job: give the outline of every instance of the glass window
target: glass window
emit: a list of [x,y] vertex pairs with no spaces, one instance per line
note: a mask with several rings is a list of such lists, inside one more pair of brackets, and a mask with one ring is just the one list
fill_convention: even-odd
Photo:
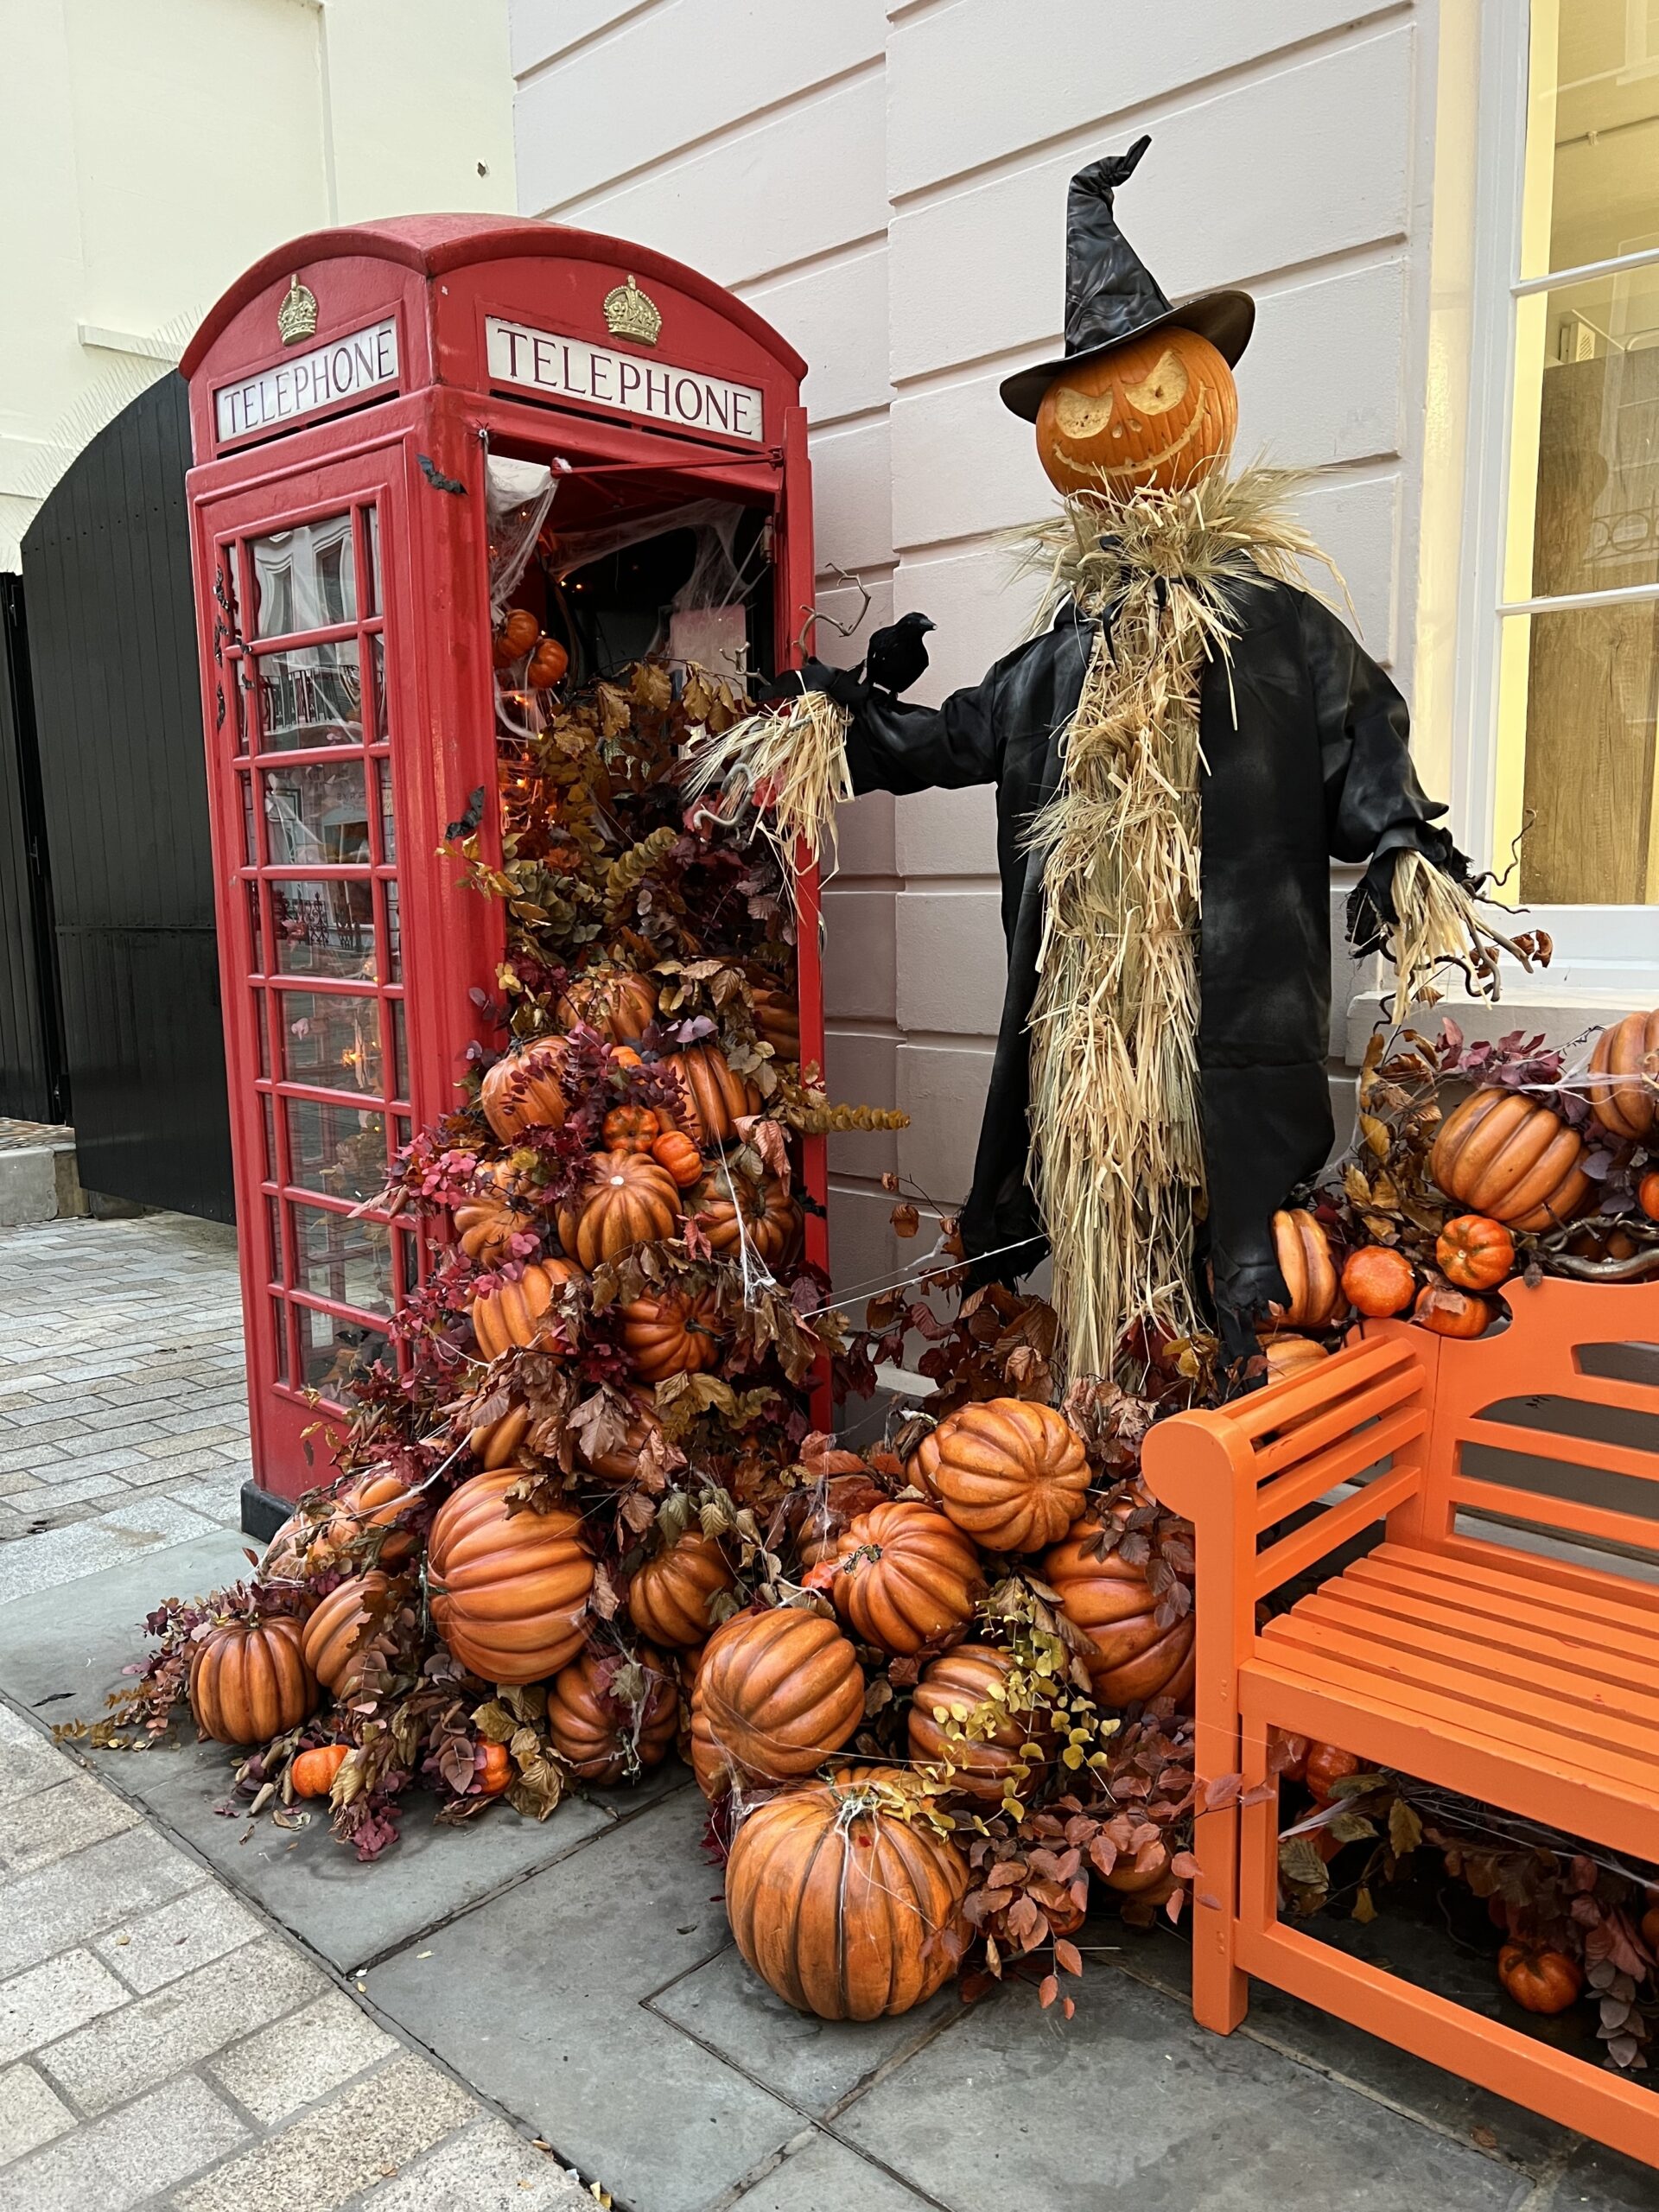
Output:
[[359,760],[302,763],[265,772],[263,779],[270,863],[304,866],[367,864],[370,860],[368,810],[363,764]]
[[[1521,833],[1519,890],[1522,901],[1592,905],[1659,903],[1659,0],[1533,0],[1521,242],[1513,299],[1516,380],[1504,557],[1493,850],[1501,866]],[[1551,604],[1593,594],[1592,607]]]
[[260,887],[257,879],[244,882],[249,918],[251,973],[264,974],[265,968],[265,950],[263,929]]
[[270,1323],[276,1354],[276,1373],[278,1382],[286,1385],[291,1382],[286,1307],[283,1300],[273,1298],[270,1300]]
[[381,742],[388,741],[385,681],[385,649],[384,634],[376,633],[368,639],[372,675],[373,699],[372,737]]
[[381,1046],[378,1002],[371,997],[283,990],[277,998],[283,1035],[283,1072],[289,1079],[321,1088],[377,1095],[381,1090]]
[[289,1209],[295,1235],[296,1286],[311,1294],[366,1312],[388,1314],[391,1310],[391,1263],[390,1232],[385,1224],[310,1207],[296,1205]]
[[289,1097],[285,1100],[290,1182],[331,1196],[356,1201],[374,1197],[384,1188],[387,1172],[385,1118],[382,1113]]
[[285,636],[354,620],[358,607],[349,513],[315,520],[251,542],[256,620],[253,635],[263,638]]
[[398,887],[395,881],[385,880],[383,887],[385,903],[385,927],[388,965],[387,980],[393,982],[403,981],[401,937],[399,916]]
[[303,1307],[300,1311],[302,1348],[302,1384],[339,1403],[344,1401],[347,1382],[378,1363],[392,1365],[385,1338],[372,1326]]
[[367,875],[360,879],[270,877],[271,912],[278,974],[317,976],[338,980],[375,980],[372,885]]
[[374,764],[381,820],[382,858],[388,864],[396,863],[397,844],[391,764],[388,760],[377,759]]
[[270,752],[360,745],[362,739],[359,664],[356,640],[346,639],[260,654],[255,663],[259,690],[263,747]]
[[244,865],[251,868],[258,865],[256,819],[251,779],[244,773],[239,778],[244,843]]
[[405,1020],[403,1001],[389,999],[386,1002],[392,1037],[395,1083],[393,1096],[399,1100],[408,1100],[410,1090],[405,1040]]
[[365,601],[368,613],[372,616],[385,613],[381,591],[382,565],[378,506],[370,505],[365,512],[365,524],[367,541],[369,573],[366,582]]

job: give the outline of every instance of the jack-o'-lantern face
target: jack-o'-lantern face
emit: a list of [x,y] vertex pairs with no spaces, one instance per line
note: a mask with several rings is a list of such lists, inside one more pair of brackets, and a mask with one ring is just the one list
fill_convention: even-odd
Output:
[[1142,488],[1173,489],[1192,482],[1230,449],[1236,428],[1237,392],[1229,365],[1213,345],[1196,333],[1173,325],[1125,342],[1093,364],[1060,373],[1042,398],[1035,424],[1039,460],[1051,481],[1063,492],[1084,491],[1124,498]]

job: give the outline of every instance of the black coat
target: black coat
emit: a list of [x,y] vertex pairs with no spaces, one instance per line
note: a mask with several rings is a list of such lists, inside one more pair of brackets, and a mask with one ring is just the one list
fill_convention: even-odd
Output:
[[[1209,1201],[1208,1250],[1224,1330],[1234,1351],[1244,1348],[1248,1318],[1287,1294],[1274,1256],[1270,1218],[1294,1185],[1319,1170],[1334,1138],[1326,1067],[1331,986],[1330,861],[1382,862],[1375,875],[1382,900],[1396,849],[1411,845],[1444,865],[1452,848],[1410,765],[1407,707],[1397,690],[1336,617],[1303,590],[1254,577],[1232,591],[1236,632],[1228,667],[1207,663],[1201,677],[1202,811],[1199,1070]],[[1011,1281],[1039,1262],[1045,1247],[1027,1173],[1028,1033],[1041,929],[1041,862],[1021,849],[1025,825],[1056,790],[1064,734],[1078,701],[1096,624],[1069,604],[1052,625],[936,710],[905,703],[816,664],[803,674],[855,709],[847,749],[855,789],[906,792],[994,783],[1007,981],[971,1191],[961,1220],[968,1254],[989,1255],[979,1275]]]

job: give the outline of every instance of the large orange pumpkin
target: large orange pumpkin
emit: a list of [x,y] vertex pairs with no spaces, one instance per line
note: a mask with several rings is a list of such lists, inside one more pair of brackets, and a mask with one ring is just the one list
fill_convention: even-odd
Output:
[[[916,1687],[908,1718],[908,1745],[911,1759],[919,1764],[954,1768],[949,1784],[953,1790],[987,1802],[1000,1802],[1008,1786],[1018,1788],[1022,1768],[1033,1775],[1045,1764],[1052,1747],[1052,1732],[1037,1714],[1014,1715],[1008,1711],[1006,1686],[1013,1664],[1010,1654],[989,1645],[963,1643],[929,1663]],[[1026,1745],[1033,1745],[1033,1757],[1024,1757]]]
[[797,1552],[801,1567],[807,1570],[836,1555],[844,1532],[854,1518],[886,1502],[887,1495],[871,1478],[867,1468],[853,1454],[836,1455],[855,1463],[843,1472],[829,1473],[812,1489],[795,1492]]
[[1402,1252],[1392,1248],[1376,1244],[1363,1247],[1351,1255],[1344,1267],[1341,1278],[1342,1292],[1359,1313],[1370,1318],[1384,1318],[1399,1313],[1411,1302],[1417,1284],[1414,1268]]
[[723,1344],[717,1300],[712,1290],[690,1293],[666,1291],[620,1306],[620,1333],[623,1353],[641,1379],[654,1383],[677,1373],[706,1371],[718,1362]]
[[490,1128],[499,1141],[509,1144],[529,1127],[562,1127],[569,1109],[561,1082],[566,1048],[561,1039],[543,1037],[532,1040],[518,1052],[496,1062],[483,1076],[479,1101]]
[[318,1703],[318,1683],[304,1661],[301,1624],[282,1616],[256,1622],[237,1621],[219,1625],[192,1647],[188,1684],[191,1710],[201,1731],[219,1742],[238,1745],[259,1745],[302,1725]]
[[985,1584],[975,1547],[939,1510],[918,1501],[886,1501],[854,1518],[840,1538],[830,1592],[842,1618],[859,1639],[898,1656],[912,1654],[960,1629],[971,1619]]
[[614,1681],[628,1662],[625,1656],[587,1650],[556,1674],[549,1688],[546,1717],[549,1735],[554,1747],[579,1778],[605,1786],[659,1764],[676,1739],[679,1698],[667,1661],[647,1647],[640,1651],[638,1662],[645,1675],[644,1695],[633,1705],[617,1696]]
[[1510,1089],[1492,1087],[1474,1090],[1448,1117],[1437,1135],[1430,1157],[1430,1173],[1439,1188],[1464,1206],[1517,1230],[1541,1230],[1567,1220],[1578,1211],[1592,1187],[1581,1165],[1584,1147],[1579,1135],[1546,1104]]
[[853,1647],[836,1624],[816,1611],[792,1606],[734,1617],[713,1633],[698,1670],[693,1694],[693,1766],[706,1796],[715,1796],[732,1774],[760,1779],[791,1779],[810,1772],[849,1741],[863,1716],[865,1683]]
[[1591,1057],[1589,1091],[1592,1112],[1599,1123],[1616,1136],[1636,1141],[1648,1140],[1659,1119],[1659,1011],[1631,1013],[1602,1031]]
[[798,1063],[800,1058],[800,1028],[798,1001],[771,984],[759,983],[751,987],[750,998],[756,1031],[762,1040],[771,1045],[777,1059]]
[[1289,1304],[1269,1308],[1274,1321],[1294,1329],[1319,1331],[1329,1326],[1342,1306],[1341,1287],[1325,1231],[1314,1215],[1302,1209],[1275,1211],[1272,1217],[1275,1255],[1289,1294]]
[[571,1261],[551,1259],[526,1265],[518,1281],[505,1282],[490,1294],[474,1295],[468,1310],[482,1358],[492,1361],[512,1345],[527,1346],[537,1342],[545,1331],[560,1286],[578,1278],[582,1271]]
[[1471,1214],[1455,1217],[1446,1223],[1437,1238],[1436,1262],[1449,1282],[1461,1290],[1480,1292],[1497,1287],[1515,1271],[1516,1254],[1513,1235],[1503,1224],[1483,1215]]
[[504,1162],[487,1173],[488,1187],[456,1202],[452,1213],[461,1248],[478,1266],[487,1268],[507,1257],[511,1236],[531,1229],[531,1217],[512,1205],[510,1201],[515,1179]]
[[1157,1600],[1143,1567],[1126,1564],[1118,1550],[1096,1558],[1091,1548],[1101,1525],[1091,1518],[1077,1525],[1066,1540],[1043,1555],[1042,1577],[1059,1595],[1063,1612],[1073,1625],[1090,1638],[1094,1649],[1082,1656],[1096,1698],[1105,1706],[1121,1707],[1164,1695],[1185,1700],[1193,1684],[1195,1618],[1191,1609],[1166,1628],[1155,1619]]
[[561,1242],[584,1269],[592,1271],[606,1261],[617,1259],[640,1243],[663,1240],[675,1234],[680,1217],[680,1195],[672,1177],[650,1157],[629,1151],[615,1151],[596,1154],[592,1162],[592,1179],[585,1187],[578,1208],[560,1210],[558,1224]]
[[758,1112],[761,1096],[753,1084],[733,1071],[719,1047],[700,1043],[671,1057],[664,1064],[678,1078],[683,1103],[677,1125],[698,1146],[724,1147],[735,1138],[734,1119]]
[[769,1268],[780,1259],[793,1234],[798,1217],[795,1203],[775,1176],[767,1175],[759,1187],[742,1173],[728,1174],[716,1169],[694,1192],[689,1209],[715,1253],[729,1257],[739,1253],[745,1236],[760,1259]]
[[906,1464],[906,1479],[926,1497],[937,1501],[938,1494],[935,1479],[938,1463],[939,1450],[937,1427],[924,1437]]
[[572,981],[556,1002],[556,1019],[567,1030],[582,1020],[616,1044],[639,1037],[657,1015],[659,988],[647,976],[629,972],[582,976]]
[[674,1543],[645,1560],[633,1573],[628,1590],[628,1611],[636,1628],[652,1643],[671,1648],[701,1645],[715,1626],[708,1610],[710,1599],[735,1589],[735,1579],[717,1541],[696,1531],[686,1531]]
[[934,1433],[931,1485],[944,1513],[982,1548],[996,1552],[1033,1552],[1057,1541],[1083,1510],[1090,1475],[1082,1440],[1056,1410],[1036,1402],[1010,1397],[967,1404],[943,1420]]
[[1238,421],[1236,388],[1229,365],[1215,346],[1199,334],[1173,325],[1120,343],[1097,361],[1059,372],[1041,399],[1035,422],[1039,460],[1051,481],[1063,492],[1094,492],[1121,499],[1146,488],[1173,489],[1193,481],[1230,448]]
[[950,1930],[966,1936],[961,1910],[969,1878],[966,1859],[955,1844],[889,1807],[906,1784],[899,1770],[842,1771],[832,1781],[794,1787],[758,1806],[743,1819],[733,1844],[726,1874],[726,1908],[739,1950],[751,1968],[795,2009],[831,2020],[869,2020],[903,2013],[933,1994],[957,1971],[957,1955],[941,1938]]
[[326,1688],[338,1695],[350,1694],[361,1671],[361,1649],[383,1623],[388,1608],[390,1586],[387,1576],[377,1569],[346,1580],[322,1599],[306,1623],[302,1645],[306,1664]]
[[594,1564],[582,1541],[580,1517],[565,1509],[506,1513],[504,1496],[516,1478],[512,1470],[476,1475],[460,1485],[440,1509],[432,1526],[428,1551],[428,1581],[433,1620],[454,1657],[487,1682],[524,1683],[554,1673],[575,1656],[582,1643],[584,1612],[594,1580]]

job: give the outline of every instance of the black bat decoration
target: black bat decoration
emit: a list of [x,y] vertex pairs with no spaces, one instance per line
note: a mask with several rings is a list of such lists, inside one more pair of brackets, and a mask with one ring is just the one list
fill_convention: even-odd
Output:
[[429,456],[419,453],[416,456],[417,463],[432,488],[442,493],[464,496],[467,487],[462,481],[448,476],[440,472]]
[[466,813],[458,820],[447,824],[445,831],[446,842],[454,842],[469,836],[478,828],[481,820],[485,795],[484,786],[480,785],[471,793]]
[[872,633],[862,669],[867,682],[896,695],[914,685],[930,665],[925,638],[937,626],[924,613],[913,612],[902,616],[898,622]]

